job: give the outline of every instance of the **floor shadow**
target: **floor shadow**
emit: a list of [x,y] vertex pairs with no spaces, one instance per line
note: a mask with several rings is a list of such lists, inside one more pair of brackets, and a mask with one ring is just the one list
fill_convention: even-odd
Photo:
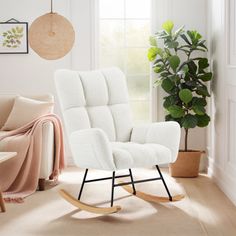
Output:
[[[45,201],[49,204],[55,204],[56,210],[62,212],[52,218],[48,221],[44,222],[43,227],[32,227],[27,231],[27,235],[61,236],[62,235],[72,236],[76,235],[87,236],[117,236],[115,235],[129,236],[136,235],[134,236],[170,235],[183,236],[183,234],[179,234],[175,232],[180,232],[179,228],[183,226],[184,235],[198,236],[205,235],[199,222],[198,219],[190,215],[186,210],[188,206],[184,206],[184,201],[181,205],[169,203],[153,203],[145,201],[125,192],[118,192],[115,202],[117,205],[121,205],[122,209],[120,212],[110,215],[96,215],[91,213],[87,213],[80,210],[76,209],[66,203],[62,202],[61,206],[54,201],[63,200],[57,193],[60,188],[71,189],[75,194],[75,189],[79,191],[81,184],[71,184],[67,182],[60,182],[59,186],[53,186],[47,185],[46,191],[52,191],[45,200],[43,192],[38,192],[37,195],[42,194],[34,198],[34,196],[28,198],[25,204],[30,204],[27,209],[17,210],[14,215],[9,218],[6,213],[5,223],[10,225],[12,221],[16,220],[31,210],[39,209],[45,205]],[[99,206],[110,203],[110,198],[109,200],[93,202],[95,205]],[[183,184],[180,180],[176,179],[176,184]],[[102,184],[102,188],[95,187],[101,191],[105,191]],[[40,214],[43,216],[43,214],[47,215],[47,209]],[[88,195],[92,194],[92,191],[88,190]],[[93,194],[96,196],[96,190]],[[0,228],[2,223],[0,222]]]

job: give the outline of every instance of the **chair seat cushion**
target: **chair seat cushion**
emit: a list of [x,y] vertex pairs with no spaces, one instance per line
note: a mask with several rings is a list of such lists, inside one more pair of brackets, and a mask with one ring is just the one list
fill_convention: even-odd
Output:
[[151,167],[155,165],[164,164],[166,164],[172,162],[171,159],[171,150],[168,148],[162,145],[149,143],[150,144],[142,144],[130,142],[111,142],[112,149],[114,161],[117,169],[122,169],[142,167]]

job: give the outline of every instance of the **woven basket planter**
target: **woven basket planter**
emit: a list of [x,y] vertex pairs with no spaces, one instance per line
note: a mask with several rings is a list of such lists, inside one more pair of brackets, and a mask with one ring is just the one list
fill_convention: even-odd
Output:
[[184,151],[180,151],[177,158],[176,162],[173,163],[169,165],[169,167],[170,173],[172,177],[197,177],[199,172],[199,167],[201,155],[202,155],[202,151],[199,151],[191,150],[186,152]]

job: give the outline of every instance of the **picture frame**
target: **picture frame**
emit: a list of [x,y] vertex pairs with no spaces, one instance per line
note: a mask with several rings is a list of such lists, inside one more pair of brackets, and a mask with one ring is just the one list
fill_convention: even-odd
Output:
[[28,22],[20,22],[12,18],[12,19],[9,20],[5,22],[0,22],[0,54],[28,54],[29,52],[28,39]]

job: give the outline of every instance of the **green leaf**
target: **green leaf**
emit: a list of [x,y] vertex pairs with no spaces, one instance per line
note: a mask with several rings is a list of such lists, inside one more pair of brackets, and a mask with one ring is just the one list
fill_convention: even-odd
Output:
[[153,66],[155,66],[159,63],[162,62],[163,64],[162,59],[158,58],[160,59],[156,59],[153,63]]
[[160,76],[166,78],[169,74],[170,73],[165,71],[161,73]]
[[160,57],[163,57],[163,49],[156,47],[153,47],[149,48],[148,52],[148,56],[147,54],[149,61],[152,61],[157,57],[155,56],[160,55]]
[[198,46],[204,48],[205,50],[203,51],[208,51],[207,47],[205,45],[205,40],[201,41],[199,44],[198,42]]
[[197,120],[198,122],[197,121],[197,126],[201,127],[205,127],[209,124],[210,120],[210,117],[206,114],[204,115],[196,115]]
[[212,74],[213,73],[209,72],[207,73],[206,73],[202,75],[199,76],[199,80],[200,79],[203,81],[210,81],[212,78]]
[[179,96],[181,100],[182,101],[186,104],[187,104],[191,101],[193,96],[192,97],[192,92],[188,89],[182,89],[181,91],[180,89]]
[[189,70],[189,69],[187,65],[184,65],[181,70],[183,70],[186,74]]
[[164,100],[165,100],[163,104],[164,108],[167,109],[171,106],[176,104],[177,99],[176,96],[171,95],[164,98]]
[[172,55],[169,49],[168,48],[164,48],[164,55],[166,58],[167,60],[168,58],[168,57],[172,56]]
[[179,45],[179,43],[175,41],[169,41],[171,42],[166,42],[165,45],[167,48],[177,48]]
[[209,66],[208,59],[206,58],[201,58],[198,62],[199,68],[202,70],[208,67]]
[[202,35],[195,30],[196,31],[192,31],[194,35],[194,37],[196,40],[200,40],[202,37]]
[[173,118],[178,118],[183,117],[185,113],[182,107],[175,105],[168,107],[168,110],[170,114]]
[[158,39],[170,39],[171,38],[169,34],[164,30],[157,32],[156,35]]
[[191,44],[186,35],[185,34],[181,34],[180,36],[188,45],[192,45]]
[[181,27],[175,31],[174,35],[174,39],[177,39],[179,36],[180,35],[184,33],[184,26]]
[[190,128],[195,128],[197,126],[198,120],[199,119],[195,118],[197,117],[191,114],[188,114],[182,118],[182,127],[187,128],[187,129]]
[[188,62],[189,73],[190,72],[192,74],[196,74],[197,70],[197,67],[194,61],[192,60]]
[[173,30],[174,25],[172,21],[168,20],[169,21],[164,22],[162,26],[162,27],[167,33],[171,34],[172,28]]
[[176,75],[172,75],[168,77],[172,82],[175,82],[180,78]]
[[193,111],[198,115],[204,115],[206,111],[204,107],[205,106],[195,105],[193,107]]
[[149,37],[149,42],[151,46],[153,46],[157,47],[157,44],[156,37],[152,36]]
[[163,89],[167,92],[168,92],[174,87],[174,83],[168,78],[167,78],[163,80],[161,85]]
[[163,57],[163,49],[159,48],[157,48],[157,54],[161,57]]
[[152,47],[150,48],[149,48],[147,56],[150,62],[151,61],[152,61],[156,58],[158,51],[157,47]]
[[170,66],[175,73],[176,71],[176,70],[178,67],[180,63],[180,58],[176,55],[172,56],[171,55],[168,59]]
[[193,97],[192,101],[192,105],[195,106],[206,106],[207,104],[207,103],[205,98]]
[[201,34],[200,34],[195,30],[191,30],[193,31],[187,31],[187,33],[190,38],[192,42],[192,43],[196,45],[201,38],[202,38]]
[[181,126],[181,118],[175,118],[173,117],[169,114],[165,116],[165,121],[175,121],[179,123]]
[[164,70],[163,66],[157,65],[153,67],[153,71],[156,73],[159,73],[163,71]]
[[206,96],[210,97],[210,95],[206,86],[204,85],[200,86],[198,86],[196,92],[198,95]]
[[175,119],[169,114],[165,116],[165,121],[175,121]]

